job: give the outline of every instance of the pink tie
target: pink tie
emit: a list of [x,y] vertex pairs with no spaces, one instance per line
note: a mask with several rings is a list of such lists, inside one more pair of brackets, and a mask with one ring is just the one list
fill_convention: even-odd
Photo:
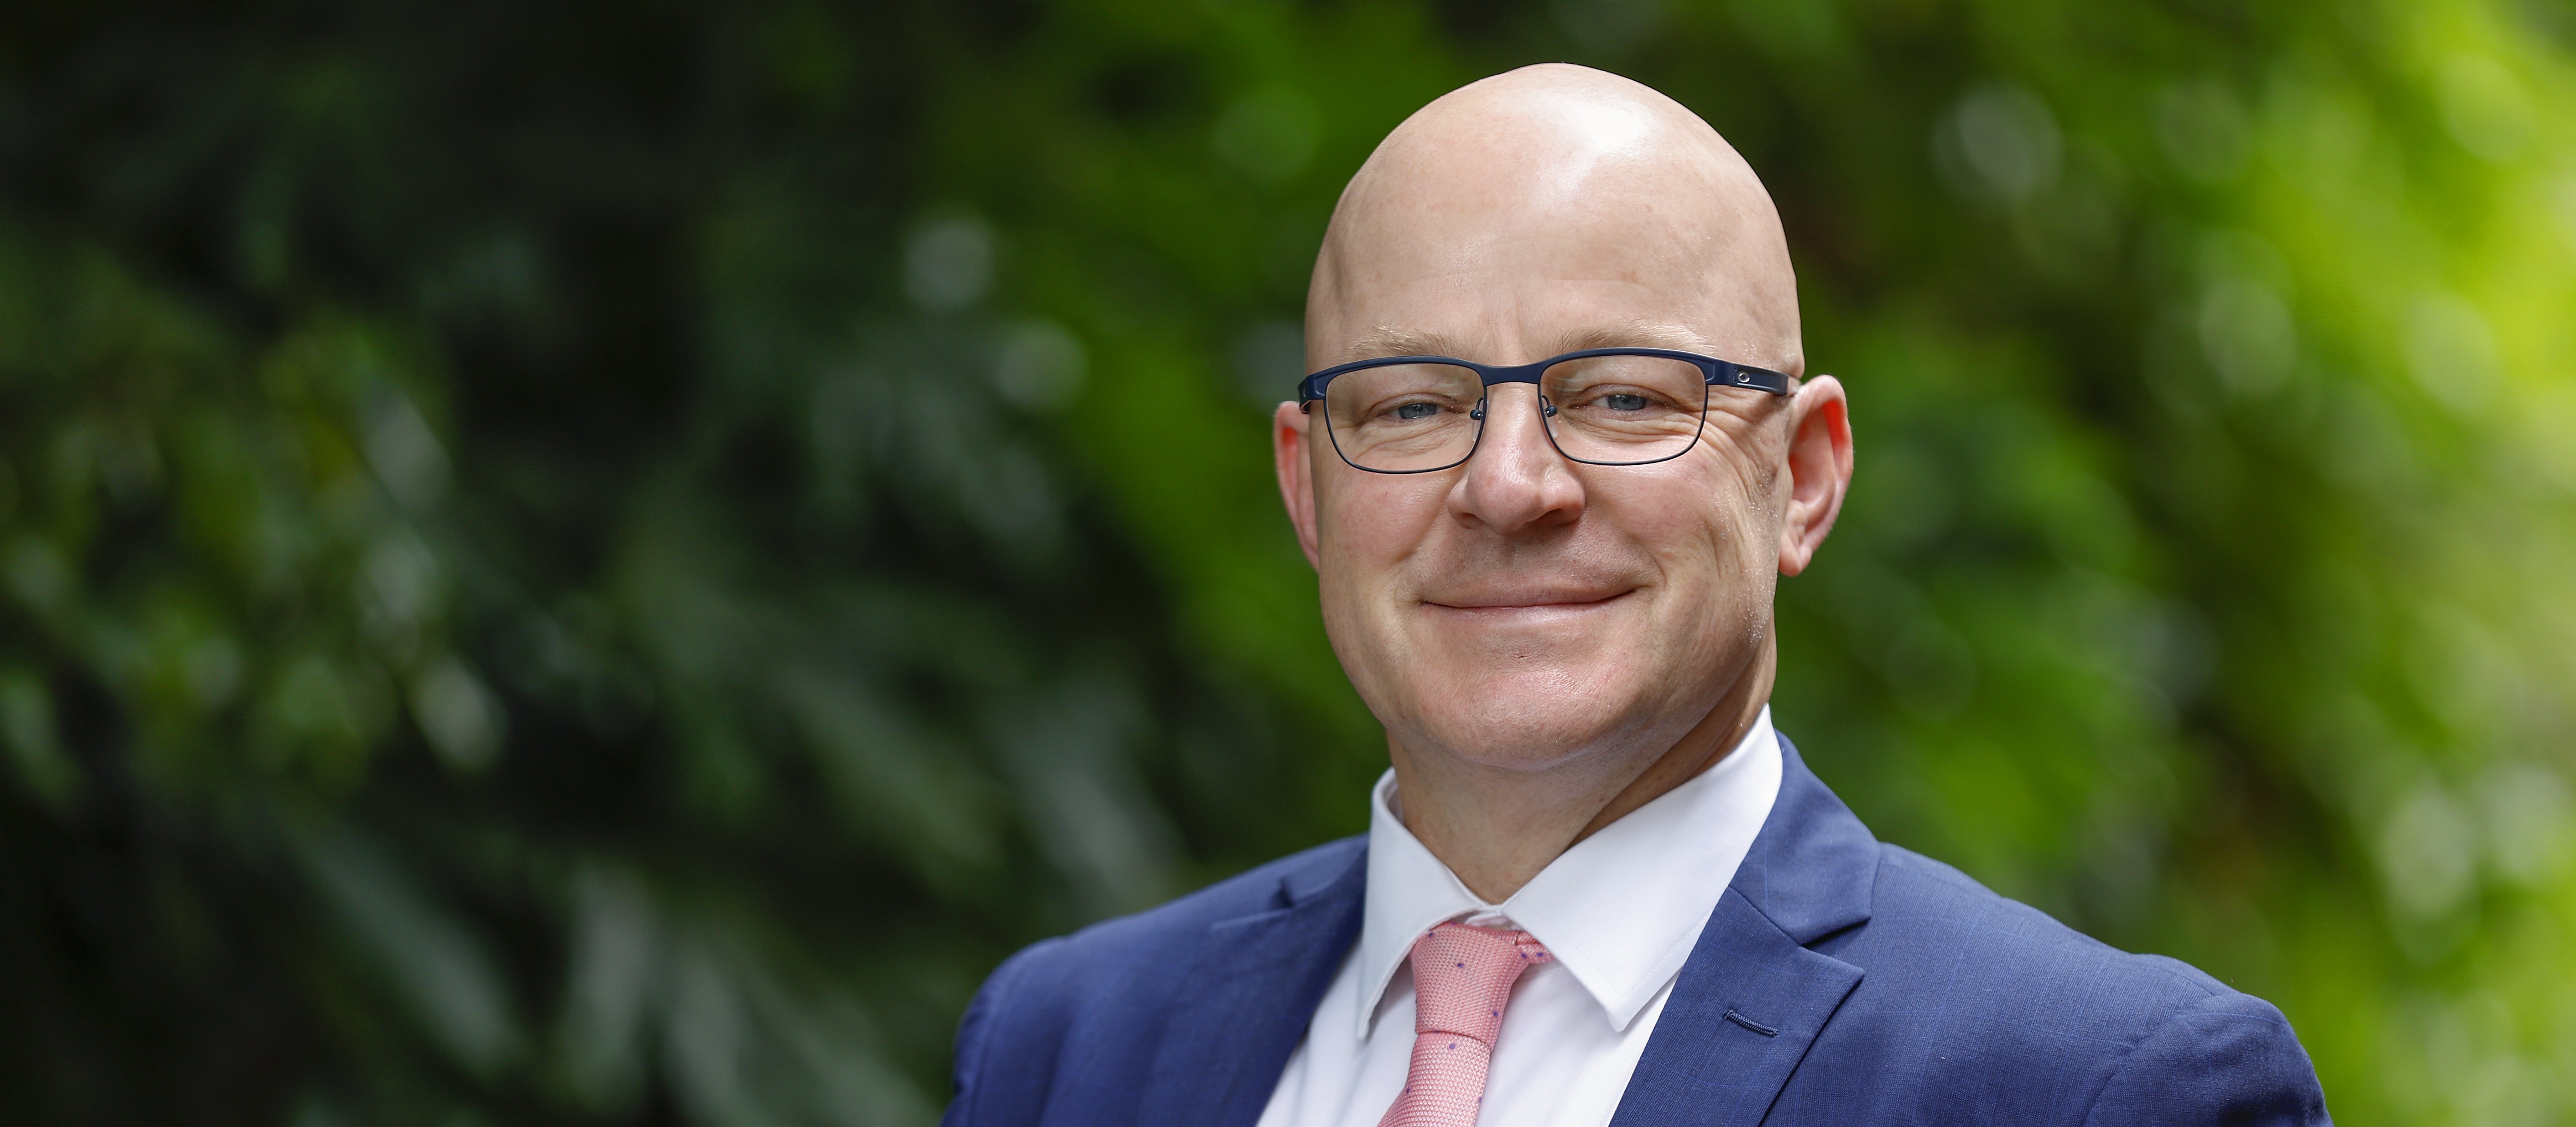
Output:
[[1416,1036],[1405,1088],[1380,1122],[1380,1127],[1474,1127],[1480,1110],[1494,1046],[1514,983],[1527,968],[1552,958],[1546,948],[1523,931],[1500,931],[1444,922],[1419,939],[1410,953],[1416,993]]

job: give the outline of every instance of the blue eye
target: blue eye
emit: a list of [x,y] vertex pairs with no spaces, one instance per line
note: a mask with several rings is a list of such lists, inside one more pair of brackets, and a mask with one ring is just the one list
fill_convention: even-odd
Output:
[[1437,405],[1427,402],[1414,402],[1400,405],[1393,410],[1394,418],[1403,421],[1417,421],[1431,417],[1438,412]]
[[1644,396],[1632,394],[1612,394],[1603,397],[1601,401],[1603,406],[1613,411],[1628,412],[1645,410],[1649,403]]

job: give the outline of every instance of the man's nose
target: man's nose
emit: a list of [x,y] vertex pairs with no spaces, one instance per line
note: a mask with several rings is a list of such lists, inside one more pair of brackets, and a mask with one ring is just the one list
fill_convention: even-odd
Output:
[[1582,484],[1547,433],[1535,384],[1500,384],[1489,387],[1481,437],[1449,499],[1452,513],[1458,520],[1480,524],[1502,534],[1571,523],[1579,517],[1584,504]]

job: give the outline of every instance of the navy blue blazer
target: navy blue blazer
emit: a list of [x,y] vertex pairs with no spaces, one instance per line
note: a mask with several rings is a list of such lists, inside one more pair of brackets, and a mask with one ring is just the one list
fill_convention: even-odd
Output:
[[[1877,840],[1782,739],[1782,784],[1772,812],[1681,972],[1613,1119],[1612,1127],[1694,1124],[2256,1124],[2329,1122],[2311,1063],[2279,1010],[2172,958],[2122,953],[1992,892],[1953,868]],[[1139,1125],[1252,1127],[1361,927],[1366,839],[1353,837],[1287,857],[1158,908],[1033,945],[997,968],[969,1007],[956,1038],[956,1091],[944,1127]]]

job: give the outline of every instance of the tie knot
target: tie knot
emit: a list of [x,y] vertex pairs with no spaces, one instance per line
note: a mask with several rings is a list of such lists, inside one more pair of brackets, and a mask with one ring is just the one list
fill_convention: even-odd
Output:
[[1411,956],[1416,993],[1417,1033],[1443,1032],[1470,1038],[1490,1048],[1497,1037],[1513,986],[1527,968],[1552,958],[1546,948],[1522,930],[1504,931],[1446,922],[1433,928],[1415,943]]

